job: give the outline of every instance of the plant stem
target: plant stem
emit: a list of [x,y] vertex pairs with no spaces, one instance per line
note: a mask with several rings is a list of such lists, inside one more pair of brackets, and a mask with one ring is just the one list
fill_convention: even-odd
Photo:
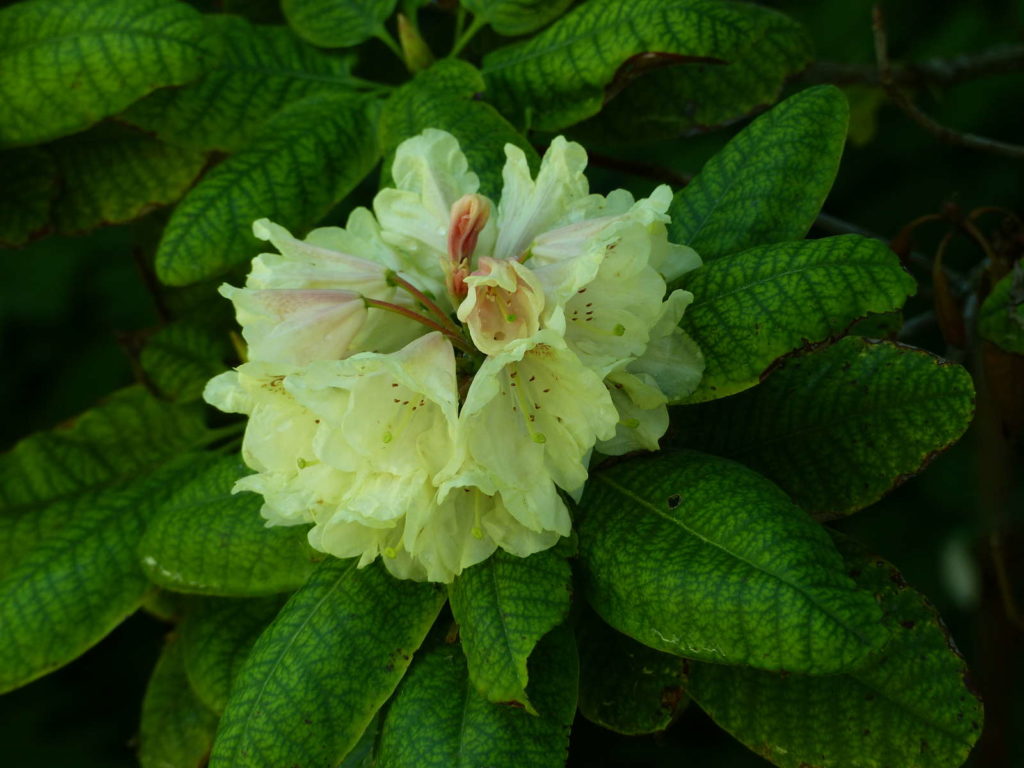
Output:
[[477,351],[458,333],[443,325],[410,309],[392,303],[363,297],[364,303],[369,308],[377,308],[401,315],[441,333],[449,339],[453,345],[458,347],[468,354],[476,355]]
[[486,25],[486,22],[478,16],[475,16],[467,29],[461,36],[457,37],[452,49],[449,54],[449,57],[456,57],[477,33],[481,29]]
[[381,41],[405,64],[405,57],[399,45],[382,23],[374,35]]
[[387,280],[397,286],[402,288],[412,296],[425,308],[453,332],[459,333],[459,329],[445,312],[425,294],[394,271],[389,271],[387,275]]

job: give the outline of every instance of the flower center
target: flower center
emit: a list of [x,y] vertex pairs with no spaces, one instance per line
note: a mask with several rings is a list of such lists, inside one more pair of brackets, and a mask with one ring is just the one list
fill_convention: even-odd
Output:
[[510,342],[534,335],[539,329],[541,312],[544,305],[543,289],[529,270],[514,260],[502,260],[484,256],[479,258],[477,270],[463,279],[467,289],[467,297],[458,308],[458,319],[468,326],[475,347],[488,355],[502,352]]

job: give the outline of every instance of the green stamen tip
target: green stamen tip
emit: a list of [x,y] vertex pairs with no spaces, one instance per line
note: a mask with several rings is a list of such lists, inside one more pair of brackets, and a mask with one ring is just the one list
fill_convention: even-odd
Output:
[[546,438],[544,434],[540,433],[536,433],[532,435],[532,439],[535,443],[542,444],[546,443]]
[[393,438],[392,434],[389,432],[385,432],[382,437],[382,441],[386,444],[391,442]]
[[624,325],[620,324],[617,324],[612,331],[615,336],[623,336],[626,330]]

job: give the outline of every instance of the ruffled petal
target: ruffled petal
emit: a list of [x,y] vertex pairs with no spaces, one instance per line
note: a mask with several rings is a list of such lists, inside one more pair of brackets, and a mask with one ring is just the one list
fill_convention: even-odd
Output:
[[384,189],[375,197],[373,205],[384,241],[421,265],[420,271],[436,271],[442,259],[447,257],[447,236],[452,205],[463,196],[477,191],[480,183],[476,174],[468,170],[468,163],[455,138],[445,132],[429,129],[419,135],[402,143],[396,152],[392,170],[396,188]]
[[582,217],[586,207],[594,205],[595,201],[588,198],[588,181],[583,173],[587,162],[586,151],[578,144],[557,136],[544,155],[536,180],[532,179],[525,155],[519,148],[507,143],[505,149],[506,161],[503,171],[504,186],[497,217],[497,239],[493,255],[498,259],[518,258],[525,253],[538,235]]

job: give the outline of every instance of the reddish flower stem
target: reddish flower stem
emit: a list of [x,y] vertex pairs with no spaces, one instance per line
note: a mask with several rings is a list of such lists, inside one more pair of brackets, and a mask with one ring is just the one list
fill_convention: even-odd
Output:
[[377,308],[399,314],[439,332],[446,336],[454,346],[458,347],[468,354],[473,355],[479,354],[458,332],[412,310],[393,303],[363,297],[365,304],[368,308]]

